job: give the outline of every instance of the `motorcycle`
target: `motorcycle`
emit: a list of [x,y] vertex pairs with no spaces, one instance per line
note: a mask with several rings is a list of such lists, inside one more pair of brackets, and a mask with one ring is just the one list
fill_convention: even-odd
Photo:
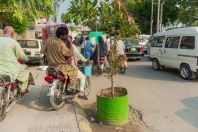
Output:
[[99,61],[99,65],[97,67],[97,72],[100,76],[103,72],[104,70],[104,66],[105,64],[104,63],[105,59],[104,61],[105,57],[100,57]]
[[120,69],[120,73],[124,74],[125,72],[126,74],[127,66],[127,62],[128,58],[124,55],[125,56],[120,56],[121,64]]
[[10,111],[11,107],[17,103],[17,101],[19,101],[23,95],[21,94],[19,85],[20,83],[20,82],[16,80],[15,79],[14,83],[9,75],[5,75],[1,74],[0,77],[0,121],[4,119],[5,118],[7,113]]
[[[57,110],[64,106],[66,100],[72,99],[73,98],[80,92],[79,88],[80,84],[80,80],[77,81],[77,83],[76,87],[72,92],[67,90],[67,88],[69,81],[69,77],[65,77],[63,73],[57,69],[55,68],[49,67],[46,72],[45,81],[48,83],[49,87],[49,91],[47,96],[49,96],[49,100],[51,105],[54,110]],[[90,81],[87,77],[85,87],[85,96],[87,97],[89,95],[91,88]]]

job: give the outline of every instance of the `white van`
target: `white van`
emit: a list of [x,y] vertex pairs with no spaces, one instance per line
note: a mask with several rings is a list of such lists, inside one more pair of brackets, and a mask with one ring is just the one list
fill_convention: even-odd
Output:
[[167,67],[170,68],[174,68],[180,70],[180,74],[183,79],[189,79],[197,77],[198,73],[198,27],[189,27],[185,28],[182,28],[174,29],[163,32],[161,32],[154,34],[151,40],[150,55],[152,59],[152,65],[153,69],[157,71]]
[[22,40],[17,40],[19,43],[21,47],[24,51],[24,52],[33,64],[34,63],[43,63],[44,59],[44,54],[41,54],[40,51],[43,45],[42,40],[40,39],[20,39]]

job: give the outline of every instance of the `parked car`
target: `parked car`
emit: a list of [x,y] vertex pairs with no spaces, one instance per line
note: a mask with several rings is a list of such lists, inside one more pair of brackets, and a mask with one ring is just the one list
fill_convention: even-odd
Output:
[[139,44],[144,46],[144,54],[147,54],[148,52],[148,46],[147,42],[149,41],[150,37],[150,35],[141,34],[143,35],[139,35]]
[[125,48],[125,54],[128,58],[129,59],[136,59],[140,60],[144,55],[144,46],[139,44],[138,40],[134,40],[130,38],[125,38],[121,40],[124,42],[126,50]]
[[162,68],[174,68],[179,70],[180,72],[180,76],[184,79],[189,79],[194,78],[198,76],[198,27],[190,27],[186,28],[182,28],[174,29],[163,32],[158,33],[153,35],[153,39],[151,41],[150,56],[152,59],[152,65],[153,69],[157,71],[161,69]]
[[44,59],[44,54],[41,54],[40,51],[42,47],[43,43],[42,45],[42,40],[38,39],[20,39],[22,40],[17,40],[19,43],[21,47],[24,51],[24,52],[30,60],[31,63],[43,63]]

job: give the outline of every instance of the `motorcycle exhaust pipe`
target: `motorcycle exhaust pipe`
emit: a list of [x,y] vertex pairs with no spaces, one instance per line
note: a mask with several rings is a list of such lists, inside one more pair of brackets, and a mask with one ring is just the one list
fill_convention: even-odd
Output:
[[71,99],[75,96],[71,95],[63,95],[65,96],[61,97],[62,100],[66,100]]
[[5,113],[8,113],[11,109],[16,103],[17,102],[13,102],[6,108]]

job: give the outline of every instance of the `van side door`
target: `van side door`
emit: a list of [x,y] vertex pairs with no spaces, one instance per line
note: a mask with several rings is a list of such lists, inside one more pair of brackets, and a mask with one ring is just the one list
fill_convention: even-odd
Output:
[[162,65],[172,68],[177,68],[178,62],[177,56],[179,51],[178,47],[179,47],[180,40],[180,36],[167,36],[165,42],[165,46],[162,52],[162,60],[161,65]]
[[[197,67],[196,69],[198,61],[198,52],[196,48],[196,47],[198,43],[196,41],[198,40],[197,35],[184,35],[186,36],[182,36],[180,45],[180,49],[178,55],[178,59],[179,59],[181,63],[185,63],[189,64],[189,67],[190,65],[192,71],[196,71]],[[179,64],[178,68],[180,66]]]

